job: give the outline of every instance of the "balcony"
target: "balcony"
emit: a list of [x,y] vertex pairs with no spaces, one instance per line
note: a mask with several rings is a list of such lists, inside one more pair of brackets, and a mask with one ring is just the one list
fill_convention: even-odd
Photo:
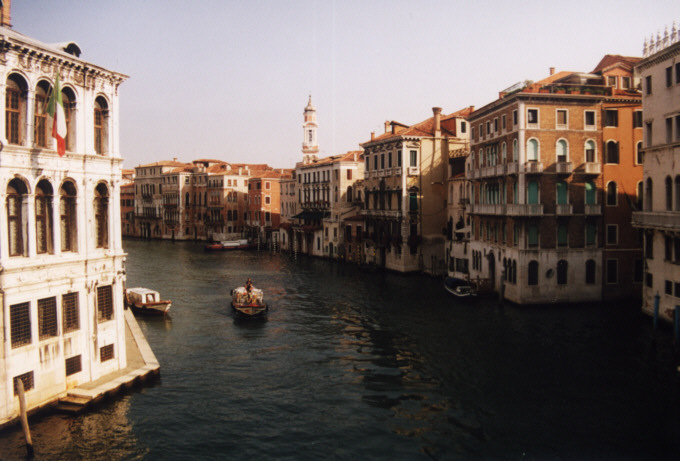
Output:
[[632,212],[632,222],[633,226],[637,227],[653,229],[660,229],[674,231],[680,231],[680,212]]
[[598,163],[588,162],[584,164],[584,172],[585,174],[594,175],[600,175],[602,172],[602,165]]
[[393,174],[396,175],[401,175],[402,173],[402,169],[401,167],[398,167],[394,168]]
[[571,162],[558,162],[556,163],[555,164],[555,169],[556,173],[560,174],[564,174],[568,175],[572,174],[573,168],[573,167]]
[[571,204],[557,204],[556,207],[556,215],[561,216],[569,216],[573,214],[573,205]]
[[514,175],[518,174],[519,170],[519,164],[516,162],[512,162],[507,164],[506,165],[506,174],[510,175]]
[[361,210],[360,212],[361,216],[380,218],[385,218],[398,219],[402,218],[402,214],[401,210],[381,210],[371,209],[369,210]]
[[598,216],[602,215],[602,206],[598,204],[586,204],[584,213],[588,216]]
[[530,161],[523,164],[523,172],[529,174],[536,174],[543,173],[543,166],[542,162],[534,161]]
[[408,175],[411,176],[418,175],[419,173],[419,167],[408,166]]
[[472,204],[468,206],[468,213],[473,214],[496,215],[505,215],[507,205],[503,204]]
[[510,216],[528,217],[535,216],[543,216],[544,213],[542,204],[512,204],[507,206],[507,215]]

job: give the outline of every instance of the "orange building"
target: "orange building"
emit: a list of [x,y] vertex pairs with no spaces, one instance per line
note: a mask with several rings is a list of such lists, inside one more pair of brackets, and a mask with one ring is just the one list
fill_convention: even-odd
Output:
[[293,170],[282,170],[266,170],[248,179],[247,214],[246,219],[247,237],[263,243],[273,243],[278,236],[278,231],[281,221],[281,190],[280,183],[281,179],[291,179]]
[[638,58],[607,55],[591,73],[567,72],[553,73],[543,81],[520,83],[501,92],[499,99],[473,112],[469,118],[472,128],[471,151],[468,167],[467,212],[470,216],[470,251],[469,277],[485,281],[490,290],[503,290],[506,299],[519,303],[576,302],[639,296],[641,277],[641,252],[637,234],[630,225],[632,211],[637,201],[637,188],[642,176],[637,147],[642,135],[637,123],[641,118],[641,97],[633,81],[633,67]]

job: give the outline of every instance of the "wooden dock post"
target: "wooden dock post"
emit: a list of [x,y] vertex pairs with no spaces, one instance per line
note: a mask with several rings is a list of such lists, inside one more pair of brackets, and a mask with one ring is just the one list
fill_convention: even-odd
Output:
[[33,457],[33,448],[29,425],[28,425],[26,405],[23,381],[20,379],[16,379],[17,387],[17,392],[19,400],[20,408],[20,416],[23,429],[25,437],[28,457]]

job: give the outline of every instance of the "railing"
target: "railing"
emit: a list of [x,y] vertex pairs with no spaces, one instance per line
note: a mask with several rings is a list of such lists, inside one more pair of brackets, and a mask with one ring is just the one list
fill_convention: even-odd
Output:
[[680,231],[680,212],[632,212],[632,224],[637,227],[664,229],[675,231]]
[[419,173],[419,167],[408,166],[408,175],[418,175]]
[[602,165],[598,163],[588,162],[584,164],[584,172],[585,174],[589,174],[600,175],[602,172]]
[[507,210],[506,214],[510,216],[542,216],[544,213],[542,204],[512,204],[507,206]]
[[572,163],[570,162],[557,162],[556,164],[555,162],[555,167],[556,173],[561,174],[571,174],[573,170]]
[[587,204],[586,203],[584,213],[585,211],[585,215],[592,216],[598,216],[602,214],[602,208],[600,204]]
[[534,161],[530,161],[525,163],[524,163],[523,167],[524,173],[528,173],[532,174],[541,173],[543,172],[543,166],[542,162]]
[[573,205],[571,204],[557,204],[556,207],[556,215],[565,216],[574,214],[573,213]]
[[519,170],[519,164],[516,162],[512,162],[507,164],[506,165],[506,174],[510,175],[511,174],[518,174]]
[[468,206],[468,213],[473,214],[499,215],[503,215],[506,213],[506,209],[507,205],[503,204],[472,204]]

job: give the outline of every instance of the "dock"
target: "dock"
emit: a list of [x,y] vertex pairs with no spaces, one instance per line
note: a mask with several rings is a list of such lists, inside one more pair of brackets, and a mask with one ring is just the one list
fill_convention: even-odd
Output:
[[56,407],[57,411],[68,413],[80,413],[104,398],[112,396],[124,390],[157,378],[160,374],[160,365],[157,360],[138,324],[130,309],[124,310],[126,329],[127,368],[105,375],[96,380],[85,383],[68,391],[66,395],[58,400]]

